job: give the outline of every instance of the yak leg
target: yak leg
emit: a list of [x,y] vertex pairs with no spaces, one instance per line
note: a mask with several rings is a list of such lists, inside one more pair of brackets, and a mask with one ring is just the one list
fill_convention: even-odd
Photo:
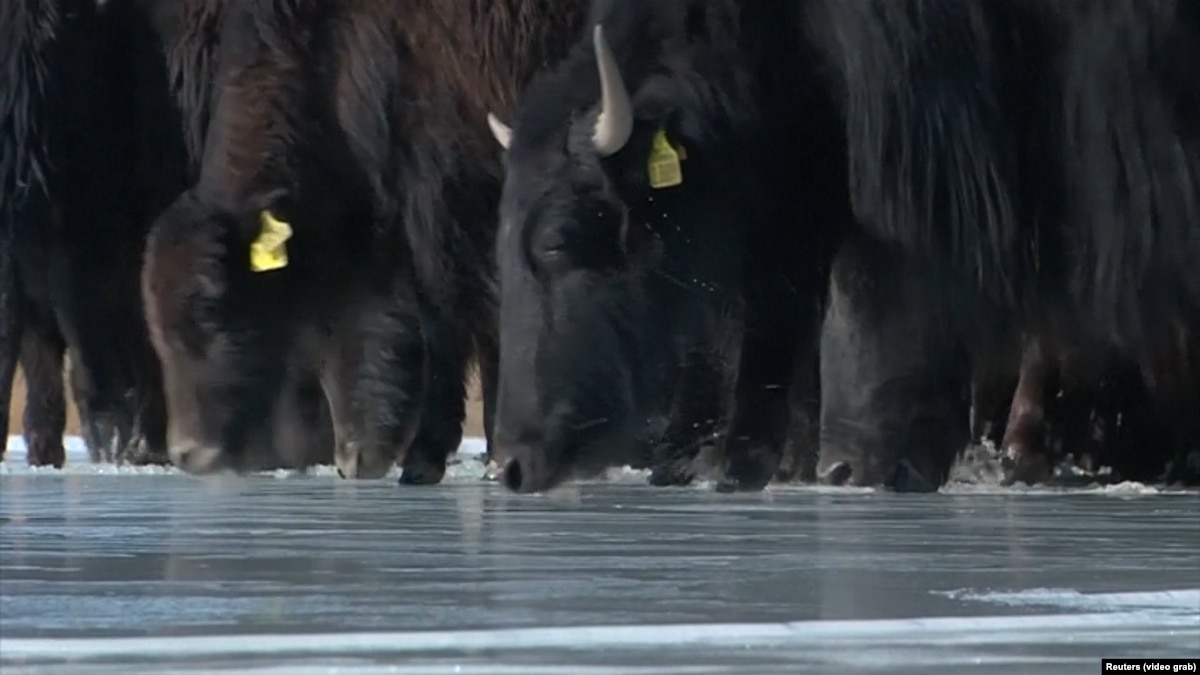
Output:
[[106,446],[102,437],[102,433],[93,421],[93,416],[89,405],[92,398],[89,394],[90,385],[87,381],[87,376],[80,364],[77,353],[72,353],[67,360],[66,367],[71,396],[76,408],[89,459],[93,463],[99,463],[112,460],[111,455],[106,458],[104,450]]
[[1160,479],[1165,483],[1200,484],[1200,397],[1200,322],[1193,320],[1177,327],[1175,344],[1156,354],[1155,362],[1158,377],[1154,393],[1154,405],[1170,432],[1170,453],[1166,470]]
[[796,369],[789,392],[789,404],[790,412],[788,432],[782,461],[776,472],[775,479],[781,482],[789,482],[797,478],[805,482],[813,482],[816,478],[816,468],[819,452],[820,413],[821,409],[820,382],[820,357],[818,341],[814,339],[800,345],[802,350],[796,362]]
[[503,466],[504,458],[495,456],[494,431],[498,385],[499,351],[495,337],[491,335],[476,339],[476,350],[482,398],[483,424],[486,443],[486,457],[489,462],[493,462],[498,466]]
[[84,439],[90,462],[94,463],[100,463],[104,461],[96,431],[88,422],[91,418],[85,376],[78,363],[77,355],[69,353],[65,363],[66,374],[71,396],[80,421],[81,432]]
[[821,344],[821,446],[817,472],[820,481],[836,485],[884,486],[899,491],[934,491],[945,481],[955,458],[970,442],[970,368],[965,349],[929,300],[939,291],[925,292],[906,276],[893,250],[860,242],[846,245],[834,262],[829,304]]
[[145,343],[140,355],[134,390],[137,409],[133,436],[127,449],[127,458],[130,463],[168,465],[170,461],[167,446],[167,407],[162,378],[161,366],[148,343]]
[[87,353],[79,349],[71,349],[68,367],[71,390],[77,409],[90,460],[94,463],[115,462],[131,442],[136,422],[135,399],[133,390],[124,391],[120,384],[125,379],[115,380],[123,365],[110,361],[103,364],[99,379],[92,367],[96,365],[96,358],[116,359],[115,354],[94,352],[89,360]]
[[1034,484],[1046,481],[1053,475],[1046,440],[1046,393],[1055,369],[1055,362],[1047,356],[1040,335],[1027,339],[1023,350],[1018,382],[1013,398],[1005,434],[1002,443],[1005,471],[1004,484],[1009,485],[1018,482]]
[[381,300],[357,316],[344,318],[335,328],[322,375],[322,381],[330,406],[336,442],[334,456],[339,475],[345,478],[382,478],[395,463],[400,449],[410,445],[418,427],[425,372],[425,357],[421,323],[415,312],[404,311],[392,302]]
[[11,259],[11,244],[4,242],[5,250],[0,251],[0,435],[0,462],[4,459],[10,428],[10,416],[12,392],[19,355],[23,327],[21,305],[16,278],[15,264]]
[[972,377],[972,408],[971,429],[972,441],[978,443],[989,442],[996,447],[1001,447],[1010,411],[1010,406],[1017,383],[1016,375],[1020,368],[1007,350],[1003,356],[992,353],[976,356]]
[[284,395],[290,397],[289,404],[295,406],[297,427],[302,434],[293,440],[292,461],[299,470],[306,470],[309,466],[327,464],[333,460],[333,451],[336,442],[327,399],[318,378],[314,377],[311,372],[303,372],[289,383],[289,390]]
[[26,404],[24,422],[28,464],[36,466],[52,466],[61,468],[65,462],[64,438],[66,411],[64,367],[65,342],[56,328],[42,321],[30,321],[26,324],[21,347],[20,364],[26,378]]
[[471,342],[470,336],[454,334],[450,323],[436,319],[429,313],[422,322],[425,333],[426,378],[419,429],[403,460],[403,470],[398,482],[405,485],[426,485],[439,483],[445,475],[447,459],[461,446],[465,413],[466,388]]
[[295,368],[289,372],[273,410],[273,434],[277,460],[281,466],[305,472],[310,466],[328,462],[332,457],[335,440],[326,397],[319,380],[310,368]]
[[1200,322],[1194,321],[1179,330],[1180,349],[1184,367],[1181,371],[1181,395],[1176,399],[1179,412],[1177,417],[1182,423],[1178,430],[1174,456],[1169,473],[1166,477],[1169,481],[1192,485],[1200,484],[1200,413],[1200,361]]
[[780,465],[788,430],[790,381],[794,372],[797,347],[806,332],[800,312],[794,310],[798,304],[790,286],[776,283],[770,275],[762,275],[768,278],[760,286],[747,288],[748,301],[727,437],[723,438],[721,459],[724,474],[716,489],[722,492],[761,490],[770,482]]
[[720,417],[724,379],[722,370],[713,365],[707,354],[692,350],[687,353],[677,375],[672,397],[668,426],[664,435],[653,448],[652,469],[649,483],[656,486],[685,485],[691,483],[695,475],[694,463],[704,444],[711,441]]

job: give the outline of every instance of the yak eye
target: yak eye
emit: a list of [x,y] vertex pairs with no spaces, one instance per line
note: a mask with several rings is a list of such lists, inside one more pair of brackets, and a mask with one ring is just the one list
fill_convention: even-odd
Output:
[[567,243],[560,226],[544,226],[539,229],[532,243],[532,253],[540,261],[550,261],[559,258],[566,251]]

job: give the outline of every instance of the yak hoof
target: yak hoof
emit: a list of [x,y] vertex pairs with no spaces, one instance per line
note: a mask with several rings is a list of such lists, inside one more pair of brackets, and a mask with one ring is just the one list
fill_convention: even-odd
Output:
[[444,478],[447,468],[447,459],[444,455],[440,462],[431,461],[428,457],[428,453],[417,452],[417,448],[411,448],[401,464],[402,471],[398,481],[400,485],[434,485],[440,483]]
[[938,483],[927,480],[921,472],[907,459],[903,459],[897,465],[888,486],[895,492],[902,492],[921,493],[936,492],[938,488]]
[[853,468],[849,462],[845,461],[838,461],[833,464],[825,471],[818,476],[819,482],[828,485],[838,487],[844,486],[848,484],[853,476]]
[[687,486],[693,482],[695,475],[690,462],[675,461],[662,465],[658,465],[654,467],[648,480],[649,485],[657,487],[676,486]]
[[118,455],[119,460],[134,466],[167,466],[171,464],[168,454],[164,451],[152,449],[144,438],[138,438],[128,444],[126,451]]
[[65,450],[61,438],[56,439],[39,436],[28,437],[27,444],[28,451],[27,458],[27,464],[31,466],[52,466],[60,470],[65,465]]
[[446,472],[445,464],[437,465],[426,460],[411,460],[404,465],[398,481],[400,485],[436,485],[442,481]]
[[1169,484],[1179,484],[1185,486],[1191,486],[1200,484],[1200,450],[1193,450],[1189,452],[1183,453],[1168,464],[1167,468],[1160,481]]
[[1042,454],[1022,450],[1020,446],[1011,447],[1001,459],[1001,465],[1004,471],[1001,483],[1004,487],[1011,486],[1019,482],[1031,485],[1047,482],[1053,475],[1049,460]]
[[1018,482],[1023,482],[1031,485],[1047,481],[1052,477],[1052,470],[1045,451],[1045,423],[1035,415],[1026,415],[1019,418],[1012,426],[1004,438],[1001,447],[1006,450],[1001,458],[1001,465],[1004,472],[1003,485],[1010,486]]
[[747,455],[736,457],[730,461],[724,476],[718,482],[716,488],[718,492],[726,493],[737,492],[755,492],[763,490],[774,476],[776,467],[767,465],[765,458],[765,453],[747,453]]

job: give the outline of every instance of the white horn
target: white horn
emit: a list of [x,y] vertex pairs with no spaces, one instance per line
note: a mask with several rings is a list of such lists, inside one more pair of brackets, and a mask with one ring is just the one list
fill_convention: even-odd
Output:
[[507,151],[511,143],[512,135],[512,129],[506,125],[490,112],[487,114],[487,121],[491,131],[497,142]]
[[632,106],[615,57],[604,39],[602,25],[598,24],[594,28],[594,46],[599,74],[601,90],[601,111],[598,117],[593,137],[595,148],[601,156],[609,156],[619,151],[628,141],[631,135],[633,126],[633,117]]

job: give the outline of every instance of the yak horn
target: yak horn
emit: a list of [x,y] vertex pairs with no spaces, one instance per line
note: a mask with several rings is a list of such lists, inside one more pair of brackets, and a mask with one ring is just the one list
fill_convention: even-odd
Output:
[[594,28],[594,47],[599,73],[601,92],[601,108],[593,136],[593,142],[597,151],[603,158],[616,153],[627,143],[632,133],[633,123],[633,114],[631,102],[614,55],[604,39],[602,25],[598,24]]
[[487,121],[491,131],[497,142],[506,150],[509,148],[512,138],[512,129],[506,125],[490,112],[487,114]]

